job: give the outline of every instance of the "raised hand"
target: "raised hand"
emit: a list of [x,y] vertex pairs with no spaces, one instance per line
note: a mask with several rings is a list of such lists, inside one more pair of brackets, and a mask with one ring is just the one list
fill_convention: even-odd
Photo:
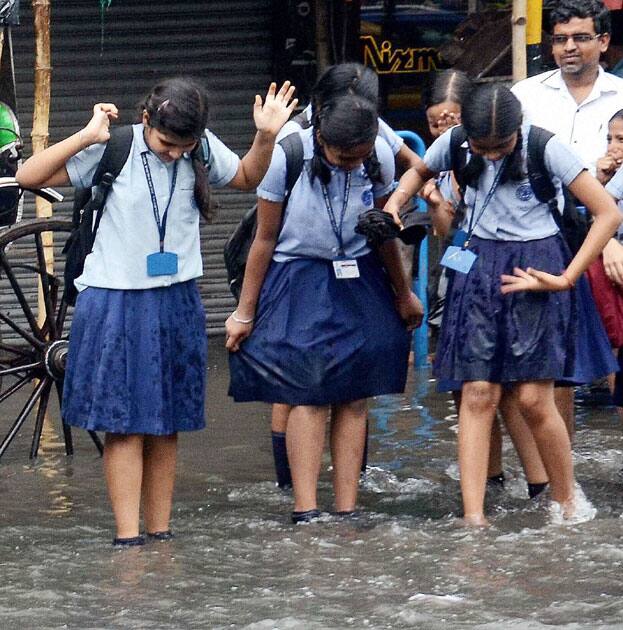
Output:
[[562,291],[571,289],[573,285],[569,279],[564,275],[556,275],[530,268],[524,270],[516,267],[512,270],[514,275],[501,274],[501,293],[506,294],[522,291]]
[[87,146],[91,144],[102,143],[107,142],[110,138],[110,130],[109,132],[110,121],[118,118],[118,109],[113,103],[97,103],[93,109],[93,116],[89,122],[80,133],[81,140],[83,139]]
[[439,133],[443,133],[448,129],[461,123],[461,115],[447,110],[443,110],[437,122],[437,128],[439,129]]
[[258,131],[276,136],[280,129],[287,121],[294,110],[298,103],[298,99],[292,99],[295,88],[289,81],[285,81],[277,93],[277,87],[275,83],[271,83],[265,98],[264,103],[259,95],[255,95],[255,100],[253,114],[255,124]]

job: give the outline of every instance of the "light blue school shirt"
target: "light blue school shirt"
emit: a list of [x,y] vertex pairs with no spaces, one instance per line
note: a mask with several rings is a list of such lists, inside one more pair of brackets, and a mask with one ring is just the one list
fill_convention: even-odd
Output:
[[[313,153],[313,128],[299,131],[304,147],[304,168],[291,193],[283,219],[281,231],[272,258],[279,263],[298,258],[319,258],[333,260],[338,256],[338,240],[332,228],[322,191],[320,180],[317,176],[311,181],[310,170]],[[377,136],[375,146],[378,160],[381,166],[381,181],[375,184],[368,178],[362,165],[351,171],[351,181],[349,197],[343,222],[342,235],[346,257],[353,258],[362,256],[370,252],[365,238],[354,231],[358,218],[361,213],[374,207],[374,200],[391,193],[394,174],[394,157],[386,141]],[[273,202],[283,202],[286,190],[286,162],[284,150],[277,144],[274,150],[270,166],[257,191],[258,197]],[[346,171],[330,166],[331,179],[326,188],[337,224],[343,207]]]
[[[510,181],[498,185],[492,198],[478,222],[473,232],[476,236],[487,239],[511,241],[525,241],[545,238],[556,234],[559,230],[548,205],[539,201],[534,195],[527,176],[527,141],[530,125],[523,125],[522,132],[524,143],[522,148],[523,170],[527,177],[521,181]],[[554,134],[547,144],[544,153],[544,160],[547,171],[551,174],[557,193],[559,211],[564,207],[562,184],[569,185],[586,168],[580,157]],[[478,181],[478,190],[468,186],[465,193],[465,201],[467,208],[464,226],[468,227],[470,218],[473,212],[475,221],[478,217],[486,197],[502,164],[502,160],[492,161],[484,159],[485,167]],[[451,129],[445,132],[429,147],[423,159],[428,168],[436,174],[451,169],[450,139]],[[472,157],[468,148],[467,161]]]
[[[142,124],[135,124],[133,142],[127,162],[113,184],[104,209],[92,252],[86,258],[83,274],[76,279],[75,284],[79,291],[89,286],[113,289],[145,289],[162,287],[200,277],[203,273],[200,246],[199,221],[200,213],[194,199],[195,176],[189,155],[178,159],[177,182],[168,213],[164,250],[178,255],[178,274],[148,277],[146,267],[146,257],[159,250],[159,235],[141,155],[146,154],[151,173],[161,219],[169,199],[174,163],[164,163],[149,148],[144,140]],[[222,187],[228,184],[236,174],[240,159],[213,134],[206,129],[210,147],[209,182],[212,187]],[[88,188],[105,149],[105,144],[93,144],[68,160],[66,167],[73,187]]]
[[[623,167],[618,169],[605,187],[606,191],[617,201],[617,206],[623,214]],[[621,242],[623,242],[623,223],[617,230],[616,238]]]
[[[378,120],[378,135],[386,141],[392,150],[393,155],[397,155],[404,143],[403,138],[398,135],[385,121],[380,118]],[[301,129],[300,125],[294,120],[289,120],[281,129],[277,136],[277,142],[291,133]],[[302,111],[308,121],[311,121],[311,103]]]

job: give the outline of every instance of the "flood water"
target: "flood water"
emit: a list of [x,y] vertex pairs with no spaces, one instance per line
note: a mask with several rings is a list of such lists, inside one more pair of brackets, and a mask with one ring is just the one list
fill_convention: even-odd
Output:
[[[38,463],[27,463],[31,421],[0,462],[0,628],[219,628],[280,629],[385,628],[578,629],[623,628],[623,450],[623,431],[613,409],[593,394],[580,400],[575,448],[576,475],[586,497],[580,509],[586,515],[595,507],[597,516],[586,522],[560,525],[544,501],[529,501],[517,458],[505,439],[506,489],[488,493],[489,530],[466,530],[456,526],[460,498],[455,451],[457,418],[449,396],[436,394],[428,370],[412,371],[405,395],[375,399],[370,412],[370,472],[360,494],[361,519],[343,523],[328,516],[311,525],[290,525],[291,497],[274,488],[268,406],[250,404],[236,405],[225,396],[228,378],[222,340],[216,340],[210,344],[208,430],[182,437],[173,523],[176,539],[126,550],[114,550],[109,543],[114,532],[98,456],[86,434],[76,435],[76,456],[66,459],[54,422],[46,429]],[[332,509],[328,458],[322,476],[320,508]],[[10,420],[1,408],[3,430]]]

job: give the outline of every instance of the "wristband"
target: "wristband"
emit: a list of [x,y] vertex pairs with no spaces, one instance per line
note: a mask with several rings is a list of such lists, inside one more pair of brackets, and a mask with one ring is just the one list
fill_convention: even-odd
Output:
[[234,310],[234,311],[231,315],[232,318],[236,323],[248,325],[254,322],[254,317],[253,317],[249,319],[244,319],[238,318],[236,314],[238,310]]

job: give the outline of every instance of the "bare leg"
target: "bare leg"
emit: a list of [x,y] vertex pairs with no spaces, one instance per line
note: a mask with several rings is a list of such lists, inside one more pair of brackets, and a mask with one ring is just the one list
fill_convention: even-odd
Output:
[[481,381],[473,381],[463,383],[459,420],[459,438],[458,443],[459,463],[465,523],[476,525],[487,525],[484,515],[484,498],[487,475],[489,448],[492,424],[501,393],[501,385]]
[[108,490],[116,525],[117,538],[131,538],[139,535],[139,517],[142,479],[143,471],[143,435],[134,434],[130,435],[107,433],[105,438],[104,461],[104,467]]
[[159,436],[145,436],[144,445],[144,455],[142,497],[144,512],[145,529],[149,533],[166,532],[169,528],[175,477],[177,449],[177,434]]
[[573,512],[574,483],[572,458],[570,440],[565,424],[556,407],[554,400],[554,389],[552,381],[524,382],[515,387],[521,413],[531,430],[550,481],[552,499],[560,503],[569,515]]
[[317,485],[320,472],[328,410],[327,406],[294,406],[290,413],[286,434],[287,450],[291,468],[295,503],[293,511],[302,512],[317,508]]
[[500,411],[523,468],[528,483],[535,484],[546,483],[549,479],[531,431],[521,414],[518,402],[512,391],[505,391],[502,395],[499,406]]
[[502,435],[499,418],[495,414],[492,425],[489,452],[488,468],[487,477],[490,478],[502,475]]
[[331,447],[333,466],[333,482],[335,497],[335,507],[338,512],[351,511],[355,510],[361,466],[366,436],[367,400],[361,400],[335,406],[333,416],[331,432]]
[[554,397],[556,406],[559,414],[562,418],[566,426],[570,441],[573,441],[575,433],[574,397],[574,387],[556,387],[554,390]]
[[271,430],[275,432],[284,433],[286,432],[288,419],[291,408],[291,405],[277,403],[272,405],[271,424]]

